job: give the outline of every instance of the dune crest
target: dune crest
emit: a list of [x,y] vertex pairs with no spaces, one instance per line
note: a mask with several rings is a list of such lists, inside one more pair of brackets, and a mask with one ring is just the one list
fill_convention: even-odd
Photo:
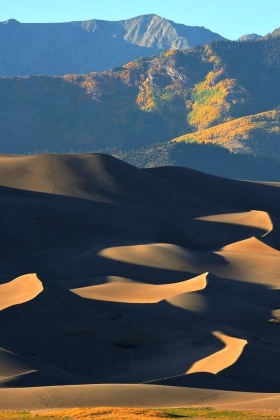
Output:
[[30,365],[26,359],[22,357],[17,354],[0,347],[0,384],[3,379],[11,378],[35,371],[30,366]]
[[0,285],[0,311],[9,307],[27,302],[33,299],[40,293],[43,291],[43,286],[41,281],[40,281],[35,273],[31,274],[27,274],[19,277],[7,283]]
[[208,272],[191,279],[176,283],[157,285],[137,282],[119,277],[108,277],[109,283],[79,288],[71,289],[72,292],[82,297],[89,299],[105,300],[113,302],[134,303],[156,303],[175,295],[184,293],[188,293],[204,289],[206,286],[206,277]]
[[122,246],[106,248],[98,252],[98,255],[113,260],[133,264],[141,265],[154,268],[169,269],[174,269],[174,267],[177,271],[179,266],[181,271],[188,271],[186,261],[196,259],[192,252],[185,248],[176,245],[165,243],[151,243],[153,244],[136,245]]
[[219,249],[219,252],[230,252],[251,253],[259,253],[264,254],[262,253],[271,254],[276,254],[280,256],[280,251],[277,250],[271,247],[255,237],[252,237],[247,239],[232,243],[225,246]]
[[[184,168],[167,167],[145,171],[105,155],[55,155],[0,157],[0,240],[1,244],[0,317],[0,408],[37,409],[80,406],[168,406],[195,404],[206,405],[239,403],[251,408],[256,400],[261,406],[280,407],[279,361],[280,307],[280,201],[279,188],[271,185],[218,178]],[[251,344],[243,350],[248,336]]]
[[251,211],[239,213],[235,213],[223,214],[204,216],[196,218],[196,220],[201,220],[210,222],[234,224],[249,227],[256,228],[264,231],[263,236],[269,233],[273,230],[273,224],[270,216],[267,212],[263,211],[255,210],[251,210]]
[[80,407],[169,407],[189,405],[227,407],[236,407],[253,409],[257,407],[271,409],[280,408],[280,393],[273,394],[244,392],[233,392],[214,390],[191,388],[169,386],[138,384],[88,384],[87,385],[57,386],[24,388],[4,389],[0,389],[0,409],[5,409],[46,410],[64,408],[72,408],[77,407],[77,401]]
[[207,372],[215,374],[221,371],[234,364],[238,359],[241,355],[246,344],[247,344],[247,340],[237,338],[229,336],[217,331],[212,334],[225,344],[225,348],[207,357],[200,360],[193,364],[191,368],[186,372],[187,374],[199,372]]

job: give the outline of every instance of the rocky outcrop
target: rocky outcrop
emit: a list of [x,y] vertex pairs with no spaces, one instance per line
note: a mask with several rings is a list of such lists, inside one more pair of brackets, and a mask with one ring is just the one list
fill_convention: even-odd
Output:
[[261,36],[257,34],[253,33],[252,34],[248,34],[244,35],[237,39],[238,42],[243,42],[254,41],[260,38],[261,38]]

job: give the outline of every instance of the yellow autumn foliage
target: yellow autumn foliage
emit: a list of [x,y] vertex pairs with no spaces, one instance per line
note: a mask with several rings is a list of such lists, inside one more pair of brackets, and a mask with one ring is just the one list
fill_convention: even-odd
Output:
[[192,109],[188,116],[189,124],[200,130],[206,129],[212,125],[217,124],[221,121],[225,121],[229,118],[227,115],[231,104],[227,100],[227,98],[234,86],[235,80],[227,78],[223,80],[217,81],[223,75],[223,69],[220,69],[215,72],[213,71],[208,73],[204,81],[195,85],[192,96],[193,102]]
[[139,107],[143,110],[147,111],[153,108],[154,104],[154,101],[152,89],[149,83],[148,79],[146,79],[142,84],[142,88],[137,97],[136,102]]
[[166,57],[171,56],[176,54],[179,50],[175,48],[174,48],[172,49],[171,49],[163,53],[163,56]]
[[208,61],[209,63],[213,63],[217,65],[221,65],[222,63],[220,57],[219,58],[213,50],[210,44],[204,46],[204,56],[203,61]]
[[126,69],[138,69],[142,67],[143,65],[142,61],[140,60],[135,60],[130,62],[129,62],[123,66]]
[[223,145],[227,143],[248,140],[254,137],[258,132],[260,137],[264,138],[270,135],[280,135],[280,111],[273,110],[266,112],[236,119],[207,129],[184,135],[174,139],[175,142],[185,142],[208,143]]
[[79,76],[80,75],[74,74],[67,74],[62,77],[64,81],[71,82],[73,83],[74,82],[78,80]]

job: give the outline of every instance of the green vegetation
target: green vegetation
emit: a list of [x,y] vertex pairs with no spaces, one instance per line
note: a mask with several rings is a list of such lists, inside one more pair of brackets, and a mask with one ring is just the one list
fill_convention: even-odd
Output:
[[[279,37],[268,40],[248,43],[234,42],[214,42],[207,46],[181,51],[172,49],[157,56],[148,57],[133,61],[122,67],[117,67],[102,73],[95,72],[84,75],[66,75],[61,77],[34,76],[19,78],[0,78],[0,107],[1,153],[24,153],[47,149],[52,152],[83,151],[92,151],[98,148],[114,147],[120,151],[127,151],[170,140],[187,134],[192,141],[198,137],[198,142],[210,140],[206,131],[201,138],[201,133],[205,130],[235,121],[239,118],[277,110],[280,105],[280,80]],[[255,123],[246,130],[253,140],[262,134]],[[279,135],[276,129],[274,136]]]
[[105,152],[140,168],[148,168],[158,166],[183,166],[215,175],[231,178],[235,178],[252,180],[275,181],[279,181],[280,177],[280,159],[270,156],[266,156],[259,154],[246,154],[232,153],[227,149],[211,143],[199,143],[187,141],[189,142],[172,142],[160,143],[147,147],[125,152],[121,152],[114,149],[109,149],[106,151],[99,150],[99,152]]
[[175,139],[174,142],[184,142],[191,143],[195,142],[199,144],[203,143],[206,144],[208,143],[221,145],[232,149],[236,148],[240,152],[242,148],[247,149],[251,146],[253,146],[252,153],[263,153],[280,158],[280,155],[275,147],[275,146],[280,143],[280,111],[273,110],[268,112],[258,114],[246,117],[239,118],[204,130],[200,130],[194,133],[186,134]]
[[216,75],[212,72],[207,75],[206,80],[196,85],[193,90],[192,95],[193,102],[192,109],[188,116],[188,118],[190,125],[194,125],[197,129],[204,129],[219,123],[229,118],[228,113],[230,106],[226,100],[230,90],[233,86],[233,81],[228,79],[214,84],[213,80],[215,79]]
[[280,419],[280,414],[272,410],[268,411],[249,411],[225,410],[210,408],[180,408],[158,409],[136,409],[114,408],[82,408],[80,409],[69,409],[58,411],[53,413],[39,414],[34,414],[27,412],[0,412],[0,419],[11,420],[29,420],[33,419],[40,420],[72,420],[76,419],[91,420],[95,419],[102,420],[147,420],[151,419],[155,420],[168,419],[214,419],[218,420],[227,419],[248,419],[252,420],[271,419]]

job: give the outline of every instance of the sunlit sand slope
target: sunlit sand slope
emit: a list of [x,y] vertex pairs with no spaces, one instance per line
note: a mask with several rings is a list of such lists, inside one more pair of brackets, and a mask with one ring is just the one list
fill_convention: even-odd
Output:
[[7,283],[0,284],[0,311],[8,307],[26,302],[36,297],[43,289],[41,281],[37,278],[36,274],[28,274],[22,276]]
[[85,298],[117,302],[132,303],[156,303],[171,296],[178,294],[194,292],[206,288],[206,275],[202,275],[192,279],[181,282],[162,285],[154,285],[137,282],[131,280],[118,277],[108,277],[109,283],[105,283],[94,286],[72,289],[71,291],[80,296]]
[[228,336],[219,332],[213,332],[213,335],[222,341],[226,345],[222,350],[196,362],[188,371],[187,373],[206,372],[214,373],[215,374],[229,366],[233,365],[242,353],[244,347],[248,341]]

